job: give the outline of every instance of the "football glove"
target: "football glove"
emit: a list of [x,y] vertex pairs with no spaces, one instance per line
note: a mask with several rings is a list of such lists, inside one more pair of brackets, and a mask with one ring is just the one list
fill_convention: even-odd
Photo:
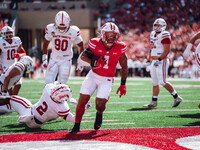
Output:
[[162,63],[158,60],[157,59],[154,63],[154,67],[158,67],[160,63],[161,64]]
[[99,68],[104,67],[105,63],[106,65],[107,59],[106,61],[104,57],[103,59],[102,55],[101,57],[97,56],[98,57],[93,57],[91,60],[91,67],[95,68]]
[[126,86],[124,85],[120,85],[120,86],[117,91],[116,93],[117,95],[120,90],[120,99],[122,95],[126,95]]
[[76,68],[77,72],[79,69],[81,73],[82,72],[84,68],[85,67],[78,64]]
[[43,61],[42,66],[45,70],[46,69],[48,64],[47,57],[47,56],[48,55],[44,54],[43,53],[42,60]]
[[16,59],[23,57],[21,56],[26,56],[26,53],[14,53],[14,58],[18,58]]

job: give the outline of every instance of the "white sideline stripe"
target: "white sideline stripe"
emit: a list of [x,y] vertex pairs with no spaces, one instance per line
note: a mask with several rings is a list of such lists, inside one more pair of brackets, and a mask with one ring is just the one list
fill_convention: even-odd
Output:
[[129,125],[134,124],[136,123],[103,123],[103,125],[118,125],[131,124]]
[[[121,120],[119,120],[103,120],[103,122],[117,122]],[[82,120],[84,121],[80,121],[83,122],[94,122],[94,120]],[[116,124],[118,123],[114,123],[112,124]],[[85,119],[84,117],[83,119]]]

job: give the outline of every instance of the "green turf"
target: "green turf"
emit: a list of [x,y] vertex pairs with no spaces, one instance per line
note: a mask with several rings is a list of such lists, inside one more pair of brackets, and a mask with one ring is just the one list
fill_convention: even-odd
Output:
[[[172,108],[173,102],[173,97],[161,86],[160,93],[158,103],[158,107],[151,109],[143,107],[144,104],[148,104],[151,100],[152,94],[152,85],[150,79],[137,79],[131,78],[127,80],[127,94],[121,98],[116,94],[117,89],[119,86],[120,80],[121,79],[117,78],[114,83],[111,93],[110,98],[107,104],[107,107],[104,113],[104,117],[103,124],[101,129],[116,128],[123,128],[146,127],[164,127],[187,126],[200,126],[200,113],[198,107],[199,102],[200,104],[200,82],[192,80],[169,80],[174,86],[177,92],[184,98],[184,102],[183,102],[176,108]],[[17,112],[12,112],[14,113],[0,115],[0,134],[22,133],[27,132],[35,132],[56,131],[67,130],[73,127],[73,123],[67,122],[61,118],[47,122],[41,129],[29,129],[23,124],[17,122],[18,116]],[[22,87],[20,91],[19,96],[24,97],[31,100],[32,104],[36,103],[39,99],[42,93],[42,90],[44,86],[44,80],[36,80],[24,79]],[[96,113],[94,101],[95,101],[95,94],[91,97],[92,108],[86,111],[83,118],[81,125],[81,129],[93,129],[93,126],[95,118],[95,113]],[[77,78],[69,78],[68,84],[71,88],[73,92],[73,97],[78,100],[80,87],[83,79]],[[75,113],[75,108],[69,103],[72,113],[76,114]]]

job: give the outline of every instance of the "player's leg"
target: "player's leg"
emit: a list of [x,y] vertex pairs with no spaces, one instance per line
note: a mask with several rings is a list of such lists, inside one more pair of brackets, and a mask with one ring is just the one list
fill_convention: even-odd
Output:
[[54,82],[58,73],[58,66],[54,60],[50,59],[49,63],[47,67],[47,69],[45,75],[45,84],[51,83],[55,83]]
[[59,68],[58,73],[59,79],[59,83],[64,84],[66,84],[68,80],[70,74],[71,64],[71,59],[70,61],[66,61],[61,63],[59,63],[59,67],[57,68]]
[[153,91],[152,96],[152,101],[150,101],[150,103],[143,106],[148,107],[156,107],[157,105],[158,97],[160,90],[158,77],[157,79],[157,67],[154,66],[154,62],[151,63],[150,72],[151,78],[153,87],[152,88],[152,93]]
[[90,71],[83,82],[80,90],[80,95],[76,110],[76,117],[74,127],[68,132],[72,133],[76,133],[80,131],[80,125],[83,115],[85,111],[85,106],[89,100],[91,96],[94,92],[96,88],[96,84],[94,79],[92,71]]
[[103,112],[104,112],[106,108],[106,104],[110,96],[111,89],[113,84],[113,78],[105,78],[100,77],[99,79],[98,77],[98,84],[97,82],[98,86],[96,92],[96,102],[95,100],[96,106],[96,111],[97,109],[96,117],[94,125],[94,129],[97,130],[101,127],[103,118]]
[[162,62],[162,65],[160,67],[160,72],[158,72],[159,81],[162,86],[168,91],[169,91],[174,98],[174,105],[171,107],[176,107],[182,102],[182,98],[179,96],[171,83],[166,81],[167,79],[169,64],[169,60],[168,59],[164,59]]

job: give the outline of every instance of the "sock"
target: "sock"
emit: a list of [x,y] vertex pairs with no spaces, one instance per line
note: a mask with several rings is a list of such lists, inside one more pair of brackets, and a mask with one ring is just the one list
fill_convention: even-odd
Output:
[[80,129],[80,123],[75,123],[73,128],[76,129]]
[[159,96],[153,96],[152,99],[152,101],[157,101],[158,97]]
[[175,98],[179,97],[178,96],[177,92],[175,90],[170,94]]

